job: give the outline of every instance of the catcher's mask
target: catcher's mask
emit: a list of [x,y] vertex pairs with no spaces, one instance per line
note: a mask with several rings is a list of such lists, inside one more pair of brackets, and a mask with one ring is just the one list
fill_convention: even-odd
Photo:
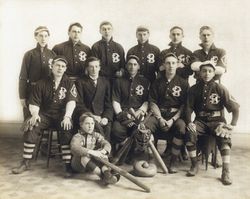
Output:
[[135,139],[136,147],[138,150],[143,151],[147,148],[148,144],[149,141],[151,137],[151,133],[150,129],[146,129],[144,126],[140,125],[139,124],[137,131],[135,135]]

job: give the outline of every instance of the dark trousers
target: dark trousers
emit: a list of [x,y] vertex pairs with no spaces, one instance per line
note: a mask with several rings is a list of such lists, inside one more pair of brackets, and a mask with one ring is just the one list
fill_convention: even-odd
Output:
[[38,126],[36,126],[31,130],[24,132],[24,142],[29,143],[36,144],[38,138],[41,133],[41,131],[50,128],[54,128],[60,131],[60,140],[62,145],[66,145],[70,144],[70,143],[72,136],[71,130],[64,130],[61,126],[61,122],[63,118],[63,116],[59,116],[55,117],[56,116],[51,116],[43,114],[39,114],[41,119],[41,120],[38,124]]

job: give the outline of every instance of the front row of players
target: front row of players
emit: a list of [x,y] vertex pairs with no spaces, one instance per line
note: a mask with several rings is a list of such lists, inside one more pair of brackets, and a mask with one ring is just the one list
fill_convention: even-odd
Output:
[[[94,57],[87,58],[86,77],[76,81],[76,86],[64,73],[67,67],[67,60],[62,56],[56,56],[52,63],[52,74],[48,78],[38,81],[32,90],[29,100],[29,109],[32,116],[24,122],[24,143],[23,160],[20,166],[11,171],[17,174],[29,169],[37,138],[41,131],[53,125],[57,127],[61,133],[62,156],[66,166],[66,177],[71,176],[72,169],[77,170],[81,169],[93,171],[108,183],[114,183],[119,180],[119,176],[106,167],[92,160],[92,156],[107,158],[111,151],[110,140],[112,144],[121,145],[130,136],[136,120],[142,120],[150,110],[152,116],[145,122],[145,126],[155,137],[164,136],[172,146],[172,157],[168,168],[170,173],[177,173],[175,164],[181,148],[185,142],[191,161],[191,167],[186,176],[195,176],[198,172],[196,145],[199,136],[210,134],[216,135],[216,141],[222,157],[222,174],[221,179],[223,184],[228,185],[232,183],[229,174],[231,139],[229,135],[218,132],[218,126],[223,125],[232,132],[237,122],[239,111],[239,105],[229,93],[225,87],[215,81],[215,65],[211,62],[202,62],[199,73],[200,77],[196,84],[189,89],[188,82],[175,74],[178,66],[178,59],[175,54],[170,53],[165,55],[160,78],[156,79],[151,86],[148,80],[139,74],[140,60],[135,54],[128,57],[126,65],[126,75],[115,80],[112,89],[110,89],[109,81],[99,76],[100,66],[100,60]],[[233,114],[231,124],[226,124],[223,112],[224,107]],[[80,123],[78,132],[74,126],[72,133],[72,115],[74,111]],[[196,116],[194,121],[191,120],[191,115],[194,111]],[[104,132],[104,137],[98,133],[96,131]],[[111,130],[111,122],[114,117],[113,125]],[[115,114],[113,118],[112,107]],[[112,90],[112,98],[110,91]]]

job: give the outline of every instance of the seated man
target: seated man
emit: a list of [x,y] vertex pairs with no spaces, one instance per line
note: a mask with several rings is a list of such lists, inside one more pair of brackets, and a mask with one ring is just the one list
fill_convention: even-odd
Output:
[[160,136],[165,138],[168,142],[168,146],[172,146],[172,154],[169,167],[169,173],[176,173],[175,163],[180,152],[181,146],[182,146],[185,132],[185,122],[180,118],[184,105],[186,101],[187,92],[189,87],[187,81],[176,75],[176,71],[177,67],[178,59],[175,54],[171,53],[165,55],[163,66],[165,67],[165,75],[155,81],[152,86],[150,90],[149,97],[150,109],[154,115],[145,123],[146,127],[150,129],[154,136]]
[[[222,169],[222,173],[221,180],[224,185],[230,185],[232,182],[229,176],[230,151],[231,147],[231,141],[229,133],[223,133],[219,128],[229,129],[225,131],[231,132],[236,124],[238,119],[239,111],[239,105],[229,93],[227,89],[223,85],[219,84],[214,81],[216,66],[215,68],[214,63],[208,61],[203,63],[200,67],[200,73],[201,81],[198,81],[195,85],[191,87],[189,92],[188,97],[186,109],[186,121],[188,125],[187,142],[186,144],[188,149],[192,164],[190,170],[188,171],[187,176],[195,176],[198,172],[198,167],[196,151],[196,147],[197,135],[206,135],[211,134],[216,136],[216,142],[221,153],[222,161],[223,162]],[[226,121],[224,117],[223,112],[224,106],[230,112],[232,112],[232,119],[231,124],[225,125]],[[195,122],[191,122],[191,115],[194,110],[196,117],[194,121]]]
[[111,100],[110,88],[110,84],[108,80],[104,77],[100,77],[99,74],[101,68],[99,59],[95,57],[91,57],[86,60],[86,69],[87,75],[80,79],[76,83],[76,87],[78,91],[80,99],[77,105],[76,111],[78,116],[77,119],[81,115],[86,112],[91,112],[96,121],[99,125],[96,130],[104,131],[105,138],[110,142],[111,122],[113,119],[113,110]]
[[134,55],[130,55],[127,61],[126,68],[127,70],[124,77],[117,79],[113,87],[112,100],[112,104],[114,109],[115,115],[115,120],[113,124],[112,131],[112,141],[117,144],[122,144],[132,133],[135,119],[138,119],[144,116],[147,111],[148,107],[148,98],[149,82],[144,76],[137,74],[140,67],[140,62],[138,57]]
[[71,171],[70,163],[71,157],[70,148],[69,146],[72,135],[71,136],[70,130],[72,127],[71,116],[74,109],[76,105],[77,93],[75,86],[65,74],[67,62],[65,57],[61,56],[56,56],[52,62],[52,74],[46,78],[38,81],[36,85],[32,91],[29,101],[29,109],[31,113],[31,117],[25,121],[24,126],[24,139],[23,160],[20,166],[12,170],[12,173],[19,174],[29,169],[30,164],[37,141],[38,137],[42,130],[52,127],[56,127],[60,132],[61,139],[62,158],[65,162],[66,168],[66,173],[65,177],[70,177]]

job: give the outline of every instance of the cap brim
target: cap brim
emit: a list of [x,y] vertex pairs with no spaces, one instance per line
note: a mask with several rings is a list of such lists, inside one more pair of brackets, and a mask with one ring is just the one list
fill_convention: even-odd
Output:
[[54,59],[53,62],[59,61],[63,61],[66,65],[68,64],[67,60],[66,60],[62,58],[56,58],[58,59]]

